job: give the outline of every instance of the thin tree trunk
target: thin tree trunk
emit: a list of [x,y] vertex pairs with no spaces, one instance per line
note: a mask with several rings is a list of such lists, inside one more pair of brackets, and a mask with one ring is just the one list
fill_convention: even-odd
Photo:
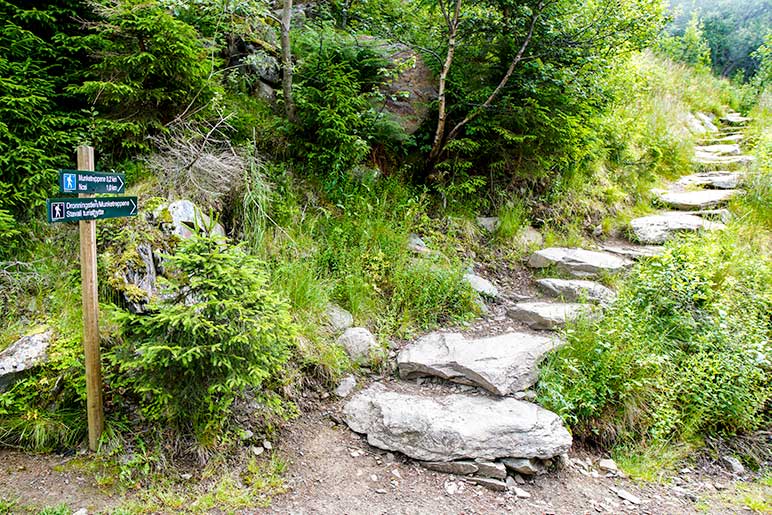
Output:
[[430,163],[434,162],[440,154],[444,146],[444,136],[447,118],[446,105],[446,87],[447,77],[454,58],[461,6],[462,0],[456,0],[454,11],[452,17],[443,7],[443,13],[449,28],[448,37],[448,51],[440,73],[439,82],[438,99],[439,107],[438,120],[432,148],[429,158]]
[[282,84],[286,117],[293,123],[297,122],[297,115],[292,93],[292,83],[293,77],[290,38],[292,4],[292,0],[284,0],[282,15],[280,26],[281,36],[282,64],[283,69]]
[[507,71],[495,89],[482,105],[472,110],[462,121],[455,125],[448,135],[447,140],[452,140],[464,126],[475,118],[487,108],[488,108],[508,82],[517,66],[524,56],[526,50],[532,39],[536,22],[543,11],[544,3],[540,2],[533,14],[530,23],[528,32],[519,50],[511,62]]

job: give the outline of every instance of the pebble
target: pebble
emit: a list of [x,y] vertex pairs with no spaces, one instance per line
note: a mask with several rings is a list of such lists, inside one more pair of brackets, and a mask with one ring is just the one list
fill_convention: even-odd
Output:
[[642,503],[642,500],[638,497],[627,491],[621,488],[609,487],[614,492],[621,498],[633,504],[637,505]]
[[514,490],[515,495],[519,498],[526,499],[531,497],[531,494],[521,488],[515,487]]
[[270,441],[266,440],[263,441],[263,446],[266,450],[270,450],[272,449],[272,445]]
[[251,450],[252,452],[255,456],[259,456],[264,452],[264,448],[263,447],[251,446]]

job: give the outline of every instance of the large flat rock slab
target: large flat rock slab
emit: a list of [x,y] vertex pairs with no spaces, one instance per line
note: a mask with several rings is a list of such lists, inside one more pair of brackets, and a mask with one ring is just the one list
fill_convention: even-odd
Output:
[[502,398],[458,394],[430,395],[416,386],[375,383],[355,395],[344,407],[343,418],[352,431],[366,435],[369,444],[381,449],[400,452],[416,460],[442,462],[465,459],[532,458],[548,459],[568,451],[573,440],[557,415],[534,404],[507,397]]
[[630,266],[632,262],[626,258],[606,252],[574,248],[551,247],[537,251],[528,259],[528,266],[535,268],[543,268],[553,265],[578,277],[589,277],[604,273],[612,273],[620,271]]
[[48,357],[48,349],[53,333],[50,329],[44,331],[22,337],[1,352],[0,353],[0,392],[8,385],[14,382],[22,373],[35,367],[45,362]]
[[744,174],[740,172],[722,171],[714,171],[710,172],[702,172],[681,177],[676,183],[678,186],[698,186],[716,189],[735,189],[738,185]]
[[734,144],[729,143],[725,144],[718,144],[695,146],[695,152],[715,155],[720,156],[734,156],[742,154],[739,144]]
[[730,190],[707,190],[685,191],[666,191],[658,190],[654,191],[658,201],[672,208],[685,211],[711,209],[726,204],[730,199],[738,194],[738,190],[728,189]]
[[511,307],[507,313],[510,318],[524,323],[534,330],[556,330],[564,327],[567,322],[574,320],[582,316],[591,316],[594,310],[592,305],[579,303],[537,302],[520,302]]
[[655,215],[638,218],[631,221],[630,226],[633,234],[637,241],[646,244],[662,245],[675,234],[685,232],[694,232],[702,230],[721,230],[725,228],[724,224],[707,220],[700,217],[684,213],[669,213],[664,215]]
[[614,291],[599,283],[587,280],[572,280],[549,278],[536,280],[536,283],[540,290],[548,295],[559,298],[571,302],[577,302],[586,301],[607,304],[612,302],[617,297]]
[[423,376],[434,376],[458,383],[475,385],[501,396],[524,390],[535,384],[538,377],[538,364],[547,352],[557,347],[560,343],[559,339],[519,332],[512,332],[503,335],[469,340],[459,333],[432,333],[421,338],[408,346],[399,354],[397,360],[400,376],[406,379]]

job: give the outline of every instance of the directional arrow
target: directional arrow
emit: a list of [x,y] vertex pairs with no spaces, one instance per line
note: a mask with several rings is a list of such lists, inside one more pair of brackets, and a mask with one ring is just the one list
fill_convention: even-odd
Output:
[[137,197],[97,197],[95,198],[56,198],[47,200],[47,216],[49,222],[66,222],[136,216],[138,210]]
[[125,174],[119,173],[106,173],[90,171],[72,170],[59,170],[59,179],[60,193],[95,194],[106,193],[117,194],[124,193],[125,189]]

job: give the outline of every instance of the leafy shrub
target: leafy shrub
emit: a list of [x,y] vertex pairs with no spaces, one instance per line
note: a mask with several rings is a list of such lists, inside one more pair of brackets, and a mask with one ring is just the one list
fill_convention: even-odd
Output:
[[770,358],[768,313],[772,307],[772,297],[767,286],[772,279],[772,268],[768,259],[725,235],[713,235],[704,239],[695,237],[668,246],[665,255],[638,266],[616,302],[599,321],[582,321],[567,332],[568,345],[549,358],[542,371],[539,393],[540,402],[561,414],[580,436],[606,443],[631,441],[663,443],[672,439],[686,439],[702,435],[729,434],[756,429],[770,422],[767,408],[770,398]]
[[303,159],[308,161],[326,177],[335,179],[368,156],[373,145],[380,144],[396,151],[396,144],[405,140],[404,132],[377,103],[383,99],[377,88],[385,81],[388,63],[373,45],[337,31],[328,26],[306,30],[297,41],[298,69],[294,95],[301,123],[297,130],[303,141]]
[[212,238],[194,238],[181,243],[174,255],[168,257],[166,264],[170,275],[161,301],[154,305],[149,315],[118,314],[117,319],[122,325],[124,342],[110,353],[109,360],[116,369],[112,382],[113,387],[124,388],[138,397],[141,411],[148,420],[171,423],[184,433],[192,432],[203,445],[211,445],[227,438],[220,432],[229,430],[229,416],[234,402],[251,392],[270,407],[278,408],[268,389],[278,378],[278,373],[289,358],[294,332],[287,306],[267,286],[268,277],[262,263],[242,250]]

